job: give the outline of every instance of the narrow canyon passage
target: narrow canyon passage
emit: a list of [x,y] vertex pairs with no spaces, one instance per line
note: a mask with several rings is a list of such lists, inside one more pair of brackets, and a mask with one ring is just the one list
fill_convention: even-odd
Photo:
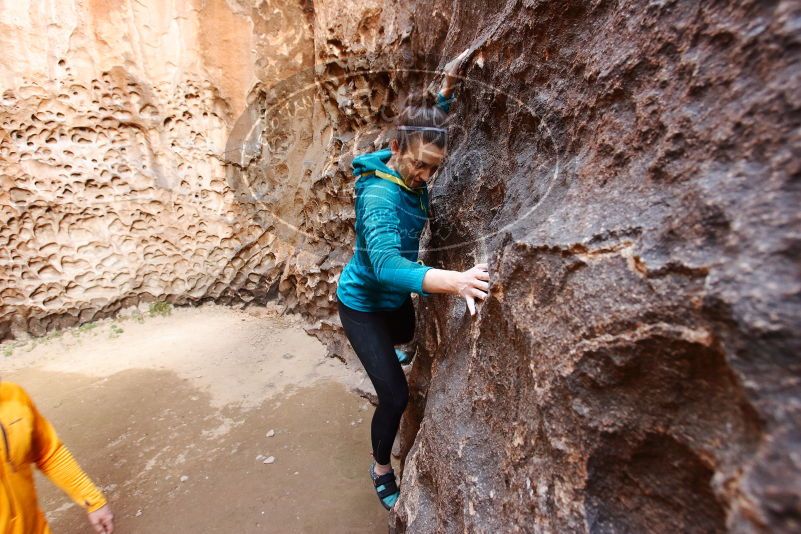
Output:
[[[369,459],[369,423],[373,407],[353,390],[360,385],[361,375],[326,357],[322,345],[299,328],[296,322],[254,307],[247,312],[219,306],[176,310],[169,316],[101,322],[90,328],[68,330],[50,340],[20,344],[3,358],[3,379],[24,384],[41,411],[49,418],[81,464],[113,502],[118,531],[143,533],[326,532],[332,523],[343,532],[366,533],[386,532],[386,516],[365,481]],[[54,532],[76,534],[87,532],[86,514],[45,478],[38,476],[36,485]]]
[[[0,374],[19,379],[54,417],[68,441],[108,491],[123,532],[208,532],[232,521],[247,534],[273,528],[409,533],[801,533],[801,1],[791,0],[716,2],[693,0],[72,0],[0,0],[0,339],[12,354],[0,357]],[[368,479],[370,428],[361,396],[373,393],[337,315],[342,277],[359,239],[354,160],[389,148],[408,124],[398,124],[410,93],[441,88],[444,69],[466,51],[447,116],[445,157],[428,187],[429,207],[413,261],[457,274],[486,262],[489,294],[472,318],[462,297],[442,292],[415,298],[414,362],[405,370],[410,393],[393,451],[402,489],[395,508],[386,516]],[[44,503],[57,527],[79,528],[78,512],[47,489]],[[120,313],[158,303],[174,306],[172,315],[110,324]],[[309,442],[314,437],[333,431],[343,449]],[[293,515],[312,495],[323,495],[309,517]],[[313,476],[303,469],[301,454],[310,454],[321,470]],[[283,326],[271,305],[303,318]],[[61,346],[75,327],[82,345]],[[26,351],[27,337],[48,342]],[[227,515],[211,509],[230,498]],[[89,416],[98,431],[77,426]],[[209,305],[249,309],[228,313]]]

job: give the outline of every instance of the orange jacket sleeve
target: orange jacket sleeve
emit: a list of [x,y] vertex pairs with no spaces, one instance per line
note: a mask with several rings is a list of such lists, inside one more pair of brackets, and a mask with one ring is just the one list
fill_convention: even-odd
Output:
[[43,416],[39,412],[29,397],[28,402],[34,418],[33,426],[31,451],[33,455],[33,460],[41,471],[57,486],[62,490],[74,501],[88,512],[92,512],[102,507],[107,502],[101,491],[94,485],[67,448],[58,437],[52,424]]

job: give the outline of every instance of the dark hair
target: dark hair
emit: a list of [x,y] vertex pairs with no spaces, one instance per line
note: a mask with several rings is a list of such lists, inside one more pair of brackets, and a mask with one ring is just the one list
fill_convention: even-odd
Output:
[[[403,126],[433,128],[446,128],[447,114],[440,108],[436,106],[436,95],[426,91],[417,91],[409,94],[407,98],[403,109],[396,119],[396,126]],[[400,151],[403,152],[407,150],[412,139],[419,139],[426,143],[431,143],[440,148],[445,148],[447,136],[445,131],[429,130],[416,131],[399,129],[396,133]]]

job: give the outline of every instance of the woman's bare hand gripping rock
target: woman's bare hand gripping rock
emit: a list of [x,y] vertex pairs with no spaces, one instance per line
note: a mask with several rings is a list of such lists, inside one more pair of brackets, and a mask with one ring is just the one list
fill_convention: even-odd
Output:
[[456,294],[461,295],[466,301],[471,316],[475,315],[475,299],[485,299],[488,293],[489,287],[489,280],[488,265],[485,263],[481,263],[468,270],[463,272],[459,272],[455,278],[455,289]]

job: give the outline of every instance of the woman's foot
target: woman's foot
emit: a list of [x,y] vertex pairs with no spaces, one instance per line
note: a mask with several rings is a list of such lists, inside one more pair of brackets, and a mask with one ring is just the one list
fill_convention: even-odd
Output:
[[[370,467],[370,475],[374,485],[378,497],[385,509],[390,510],[398,500],[400,492],[397,486],[394,471],[389,465],[384,466],[373,462]],[[378,465],[378,470],[375,469]]]
[[401,350],[396,348],[395,351],[397,357],[399,361],[402,365],[406,365],[412,362],[413,356]]

